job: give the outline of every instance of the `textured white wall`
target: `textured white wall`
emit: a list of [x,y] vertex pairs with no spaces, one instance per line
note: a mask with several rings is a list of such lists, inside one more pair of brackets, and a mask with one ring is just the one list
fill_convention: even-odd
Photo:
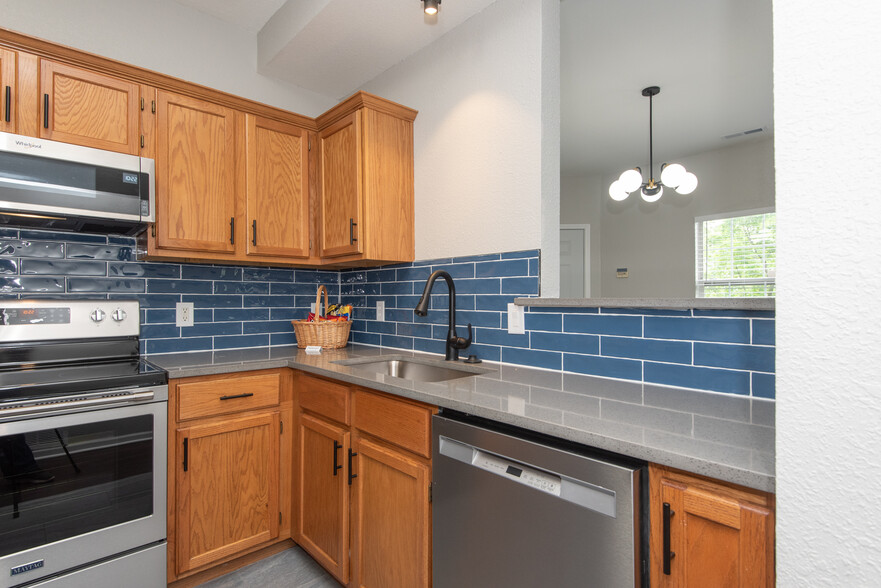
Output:
[[881,479],[878,465],[881,448],[881,305],[877,304],[881,283],[881,204],[876,186],[881,165],[881,68],[881,4],[876,0],[774,0],[775,137],[778,225],[777,368],[777,564],[779,587],[832,586],[863,587],[878,586],[881,573]]
[[257,37],[215,18],[170,0],[86,0],[68,1],[46,0],[0,0],[0,27],[9,29],[128,63],[309,116],[316,116],[335,104],[336,100],[257,73]]
[[[416,259],[425,259],[538,248],[542,247],[542,188],[550,181],[543,173],[543,117],[547,118],[542,101],[543,0],[499,0],[448,34],[368,83],[364,89],[420,110],[415,125]],[[550,198],[558,202],[550,212],[557,223],[559,191]],[[558,184],[559,157],[555,158]]]

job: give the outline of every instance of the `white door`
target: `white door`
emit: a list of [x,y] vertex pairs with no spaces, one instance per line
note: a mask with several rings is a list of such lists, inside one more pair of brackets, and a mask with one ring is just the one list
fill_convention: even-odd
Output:
[[560,234],[560,298],[584,298],[589,297],[589,225],[561,225]]

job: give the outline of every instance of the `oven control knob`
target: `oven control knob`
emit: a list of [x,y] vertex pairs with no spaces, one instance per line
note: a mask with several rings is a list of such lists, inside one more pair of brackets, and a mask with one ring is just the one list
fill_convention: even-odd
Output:
[[118,308],[112,312],[111,316],[114,321],[119,322],[123,321],[127,318],[127,314],[122,308]]
[[106,316],[106,314],[103,310],[99,309],[95,309],[90,315],[91,321],[98,323],[102,322]]

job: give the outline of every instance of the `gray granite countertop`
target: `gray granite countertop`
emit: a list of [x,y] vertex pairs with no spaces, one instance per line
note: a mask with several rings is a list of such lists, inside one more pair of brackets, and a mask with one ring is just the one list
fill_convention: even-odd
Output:
[[171,378],[176,378],[285,367],[289,367],[544,433],[583,444],[770,492],[775,490],[775,406],[773,401],[491,363],[482,362],[483,374],[436,383],[417,382],[370,372],[355,365],[341,365],[335,362],[382,356],[400,356],[437,360],[440,356],[351,344],[341,350],[325,350],[319,355],[308,355],[294,346],[148,356],[149,360],[168,371]]

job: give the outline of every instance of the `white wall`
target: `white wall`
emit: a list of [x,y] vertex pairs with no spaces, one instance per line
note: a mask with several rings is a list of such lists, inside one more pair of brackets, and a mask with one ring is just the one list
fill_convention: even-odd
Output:
[[774,0],[775,133],[778,228],[777,367],[777,565],[779,586],[877,587],[881,571],[881,477],[878,466],[881,449],[881,306],[876,302],[881,286],[881,204],[874,189],[881,166],[881,82],[877,73],[881,70],[881,4],[876,0],[843,0],[832,5],[824,0]]
[[[773,141],[767,138],[740,143],[676,160],[699,177],[699,187],[692,195],[682,196],[668,189],[657,203],[646,203],[635,193],[623,202],[615,202],[608,195],[608,187],[617,176],[592,177],[590,186],[578,186],[578,190],[570,190],[566,187],[576,187],[572,180],[565,183],[561,195],[561,222],[585,222],[598,227],[601,235],[599,248],[601,275],[597,277],[592,295],[596,297],[673,297],[694,298],[695,262],[694,222],[696,217],[729,212],[752,210],[774,206]],[[574,215],[582,216],[588,214],[585,204],[581,204],[582,210],[571,200],[582,202],[589,200],[594,202],[586,220],[569,220]],[[629,278],[616,278],[616,268],[628,267]]]
[[169,0],[86,0],[68,1],[46,0],[0,0],[0,27],[23,33],[135,65],[309,116],[316,116],[335,104],[336,100],[257,73],[257,36],[238,29],[216,18]]
[[[426,48],[369,82],[364,89],[419,110],[415,125],[416,259],[423,259],[543,248],[542,227],[551,219],[556,226],[559,215],[559,106],[543,104],[542,83],[554,84],[543,70],[543,22],[555,18],[557,44],[559,7],[555,0],[499,0]],[[543,249],[542,270],[542,292],[552,295],[543,281],[558,267],[559,241],[555,234],[557,260],[548,259]],[[559,73],[557,64],[556,85],[559,93]],[[558,122],[556,131],[552,128],[554,116]],[[558,47],[552,58],[559,61]]]

